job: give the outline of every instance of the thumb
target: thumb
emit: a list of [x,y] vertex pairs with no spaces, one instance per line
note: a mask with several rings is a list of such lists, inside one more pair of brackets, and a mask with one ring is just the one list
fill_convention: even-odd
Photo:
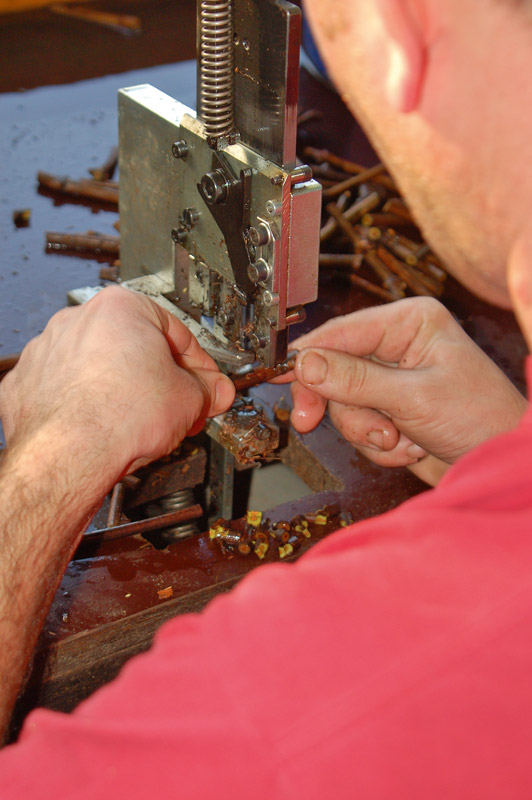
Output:
[[523,334],[527,342],[529,350],[532,350],[532,231],[528,231],[527,234],[518,239],[510,254],[508,265],[508,286],[514,309],[516,315]]
[[392,415],[400,415],[404,410],[404,400],[413,389],[408,371],[377,363],[369,359],[353,356],[339,351],[322,348],[309,348],[299,352],[294,369],[298,381],[326,399],[347,405],[354,405],[380,409]]

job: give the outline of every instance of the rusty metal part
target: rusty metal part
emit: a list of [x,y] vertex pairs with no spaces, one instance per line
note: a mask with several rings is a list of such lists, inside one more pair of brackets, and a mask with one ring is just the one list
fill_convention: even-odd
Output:
[[230,376],[235,386],[237,392],[242,392],[252,387],[271,380],[274,378],[281,376],[294,369],[297,350],[289,352],[286,360],[273,367],[266,368],[261,366],[241,376]]
[[81,542],[83,544],[94,541],[108,541],[120,539],[132,536],[138,534],[142,534],[194,519],[200,518],[203,514],[203,509],[198,503],[187,508],[140,520],[109,527],[98,530],[85,533]]
[[234,456],[238,464],[250,464],[260,458],[266,458],[272,455],[279,445],[279,427],[270,421],[261,406],[256,406],[252,398],[240,396],[226,413],[207,421],[205,428],[206,432],[219,444],[223,446],[229,453]]
[[107,521],[108,527],[114,527],[120,524],[122,516],[122,508],[125,495],[125,487],[122,482],[118,482],[113,488],[111,495]]
[[205,449],[198,445],[185,442],[178,453],[173,454],[165,459],[154,462],[136,473],[137,484],[128,502],[128,509],[133,509],[185,489],[192,488],[203,482],[205,478],[207,455]]

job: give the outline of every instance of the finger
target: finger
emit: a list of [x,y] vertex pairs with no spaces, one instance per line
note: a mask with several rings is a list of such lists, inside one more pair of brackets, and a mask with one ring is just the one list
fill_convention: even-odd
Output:
[[203,414],[208,417],[215,416],[227,410],[233,404],[236,394],[235,386],[232,381],[225,375],[218,370],[206,369],[197,369],[192,372],[202,383],[206,402],[203,410]]
[[461,338],[465,335],[448,311],[437,301],[431,298],[422,298],[418,297],[405,299],[381,306],[364,309],[342,317],[336,317],[320,327],[296,340],[292,346],[298,349],[310,347],[324,347],[360,356],[373,355],[385,362],[400,363],[402,367],[410,368],[417,365],[430,352],[427,346],[432,338],[437,338],[444,334],[448,337],[453,334]]
[[357,450],[362,453],[370,460],[380,466],[387,467],[409,467],[416,463],[427,455],[426,451],[414,443],[403,434],[401,434],[396,446],[392,449],[388,451],[375,449],[362,446],[357,446]]
[[293,382],[291,389],[293,404],[293,409],[291,413],[291,425],[301,434],[307,433],[314,429],[321,421],[325,413],[327,402],[324,398],[297,382]]
[[360,358],[337,351],[314,348],[299,352],[296,362],[295,373],[299,382],[324,398],[344,404],[370,408],[378,408],[389,414],[400,417],[404,407],[405,398],[415,398],[415,374],[407,370],[400,370],[376,363],[366,358]]
[[532,350],[532,233],[527,236],[522,236],[515,245],[510,255],[508,270],[508,287],[511,295],[514,308],[522,331],[528,345],[529,350]]
[[95,306],[102,313],[113,316],[126,316],[131,322],[134,317],[147,319],[158,328],[165,337],[167,341],[174,359],[178,364],[188,369],[217,369],[216,365],[213,359],[203,350],[190,330],[179,320],[163,308],[146,296],[121,287],[107,287],[90,300],[85,307],[92,305],[91,313]]
[[331,401],[328,407],[330,418],[337,429],[347,441],[356,446],[363,446],[380,451],[390,451],[397,447],[401,435],[390,418],[374,409],[341,404]]
[[431,486],[436,486],[444,475],[451,465],[430,454],[413,464],[408,466],[409,470],[420,479]]
[[192,332],[179,320],[160,306],[150,301],[163,333],[170,347],[173,356],[177,363],[188,369],[217,369],[216,363],[201,347]]

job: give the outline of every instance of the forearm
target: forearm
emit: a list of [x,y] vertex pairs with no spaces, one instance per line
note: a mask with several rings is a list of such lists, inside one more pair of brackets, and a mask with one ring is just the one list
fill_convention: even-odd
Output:
[[100,458],[84,453],[82,443],[67,443],[55,431],[43,430],[12,444],[5,453],[0,464],[0,730],[3,735],[9,722],[11,712],[48,609],[66,566],[81,537],[83,531],[113,479],[107,464],[104,468],[105,453]]

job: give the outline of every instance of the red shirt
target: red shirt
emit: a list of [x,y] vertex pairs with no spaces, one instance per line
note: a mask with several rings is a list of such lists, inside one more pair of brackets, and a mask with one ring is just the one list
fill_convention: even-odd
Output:
[[111,798],[115,800],[190,798],[196,800],[301,798],[434,800],[438,798],[532,798],[532,412],[528,413],[517,430],[485,444],[457,463],[437,487],[385,515],[334,534],[293,565],[268,565],[243,581],[230,595],[217,597],[202,615],[176,618],[162,627],[151,650],[127,663],[117,680],[88,699],[70,716],[39,709],[30,715],[19,742],[0,754],[0,797],[4,800],[34,798]]

